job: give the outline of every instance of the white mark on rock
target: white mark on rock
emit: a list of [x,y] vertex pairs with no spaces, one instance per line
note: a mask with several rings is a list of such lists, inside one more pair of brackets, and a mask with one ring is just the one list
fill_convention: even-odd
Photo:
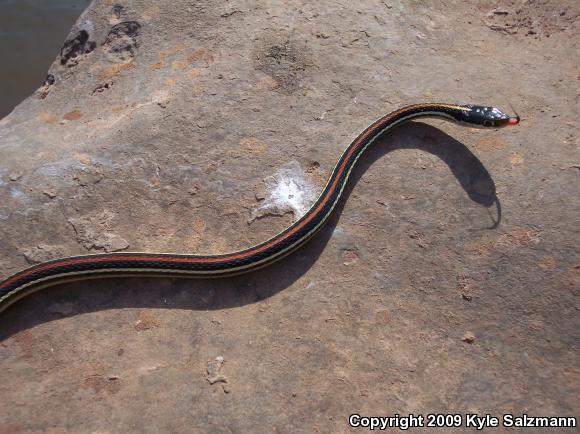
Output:
[[96,214],[87,215],[74,218],[69,218],[68,220],[75,230],[77,241],[83,245],[87,250],[103,250],[107,252],[112,252],[124,250],[129,247],[129,243],[124,239],[118,235],[109,231],[111,222],[115,214],[108,210],[104,210]]
[[85,167],[79,161],[71,158],[67,158],[65,159],[45,164],[35,169],[35,173],[41,175],[48,177],[59,177],[64,174],[67,170],[71,169]]
[[317,120],[324,120],[325,117],[328,112],[329,111],[325,111],[319,116],[315,116],[314,119]]
[[11,187],[13,188],[10,188],[10,194],[11,196],[14,200],[23,201],[27,198],[25,194],[22,191],[15,187]]
[[88,9],[87,7],[87,10],[80,16],[82,17],[79,26],[78,25],[79,30],[84,30],[91,35],[93,34],[94,30],[94,24],[91,20],[87,19],[83,19],[85,14]]
[[315,288],[316,287],[316,283],[312,281],[310,282],[306,285],[305,290],[310,290]]
[[344,230],[338,225],[336,225],[332,231],[332,237],[343,237],[344,235]]
[[61,245],[56,245],[38,244],[40,245],[21,250],[24,256],[28,263],[35,264],[66,256],[66,250],[65,246]]
[[267,196],[258,209],[253,210],[251,217],[248,222],[249,224],[258,218],[268,215],[283,215],[289,213],[294,215],[295,221],[304,215],[315,200],[317,196],[317,188],[308,181],[299,163],[295,161],[291,161],[279,169],[276,175],[267,177],[263,180],[266,186]]
[[163,108],[167,107],[171,100],[170,94],[169,91],[165,90],[159,90],[153,93],[151,98],[152,102]]
[[212,385],[219,382],[228,384],[228,378],[224,375],[220,374],[220,372],[224,363],[224,359],[223,356],[217,356],[214,360],[208,361],[206,369],[207,375],[206,380]]

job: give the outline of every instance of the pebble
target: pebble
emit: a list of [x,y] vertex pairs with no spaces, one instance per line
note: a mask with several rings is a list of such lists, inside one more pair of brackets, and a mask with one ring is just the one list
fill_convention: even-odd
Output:
[[472,344],[475,340],[475,335],[471,332],[466,332],[461,340],[467,343]]

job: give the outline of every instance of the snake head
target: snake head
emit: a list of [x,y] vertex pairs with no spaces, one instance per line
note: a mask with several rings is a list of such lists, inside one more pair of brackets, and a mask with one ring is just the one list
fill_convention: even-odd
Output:
[[500,128],[506,126],[516,125],[521,121],[519,116],[514,110],[515,116],[510,116],[498,108],[494,107],[474,105],[463,105],[459,121],[473,127],[482,128]]

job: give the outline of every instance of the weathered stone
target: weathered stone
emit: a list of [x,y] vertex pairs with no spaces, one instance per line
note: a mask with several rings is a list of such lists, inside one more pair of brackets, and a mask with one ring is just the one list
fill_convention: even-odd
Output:
[[[560,416],[579,414],[577,361],[579,336],[578,295],[578,104],[575,90],[578,4],[561,0],[509,4],[488,16],[494,5],[432,1],[291,2],[96,0],[76,23],[41,88],[0,122],[0,278],[52,256],[122,250],[216,254],[259,243],[285,228],[315,199],[345,146],[374,119],[404,104],[428,100],[515,106],[522,116],[521,126],[500,131],[471,130],[439,121],[404,125],[376,143],[360,161],[336,215],[313,241],[280,263],[247,275],[206,281],[149,277],[72,282],[34,293],[0,315],[0,427],[6,432],[305,432],[346,432],[349,414],[377,415],[480,412],[500,416],[505,412]],[[221,371],[209,372],[207,360],[228,360]],[[462,343],[467,329],[475,339],[472,345]]]

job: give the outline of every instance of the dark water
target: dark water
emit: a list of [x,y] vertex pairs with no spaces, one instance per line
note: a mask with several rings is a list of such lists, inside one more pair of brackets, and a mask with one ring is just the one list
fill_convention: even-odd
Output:
[[21,101],[27,97],[39,87],[45,79],[48,68],[58,53],[71,27],[82,12],[89,4],[91,0],[0,0],[0,118],[4,117]]

